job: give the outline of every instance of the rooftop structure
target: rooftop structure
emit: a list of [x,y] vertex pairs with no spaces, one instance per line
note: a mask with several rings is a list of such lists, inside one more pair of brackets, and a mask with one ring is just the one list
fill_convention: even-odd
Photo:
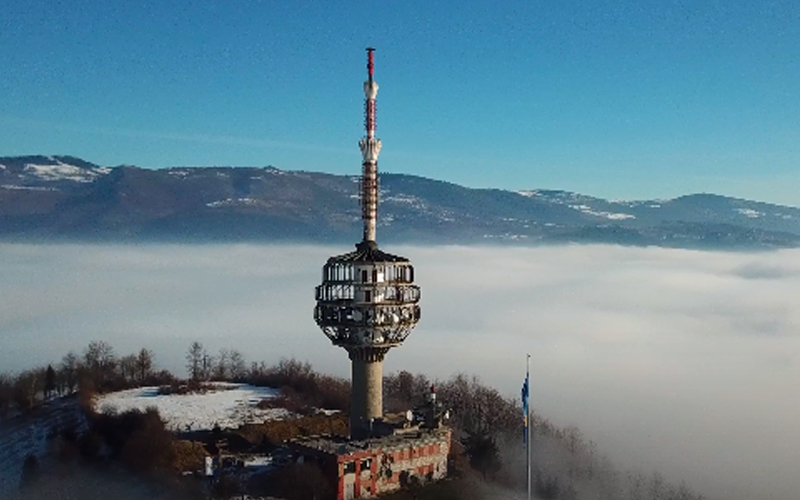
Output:
[[371,436],[375,422],[383,418],[382,397],[382,361],[390,348],[400,346],[420,319],[420,288],[414,284],[414,269],[408,259],[379,250],[376,240],[376,227],[378,200],[378,181],[377,164],[382,142],[376,136],[376,101],[378,86],[374,79],[374,48],[367,48],[367,79],[364,83],[365,103],[365,135],[359,142],[362,158],[362,173],[360,185],[360,200],[363,225],[363,236],[353,252],[329,258],[323,268],[322,284],[316,287],[315,321],[333,344],[346,350],[352,365],[352,392],[350,422],[351,437],[360,439]]
[[371,497],[406,487],[423,484],[441,479],[447,475],[451,438],[451,430],[441,423],[448,418],[448,413],[437,400],[432,386],[424,404],[405,413],[387,415],[376,423],[371,436],[361,439],[351,439],[335,436],[308,436],[291,441],[289,446],[294,455],[319,466],[323,473],[332,480],[337,500],[349,500]]

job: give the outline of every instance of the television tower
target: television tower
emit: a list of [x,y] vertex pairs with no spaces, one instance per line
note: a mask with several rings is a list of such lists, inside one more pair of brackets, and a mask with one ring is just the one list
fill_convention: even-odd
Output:
[[352,387],[350,425],[351,438],[362,438],[370,435],[373,421],[383,418],[382,395],[382,362],[389,349],[402,344],[420,319],[420,289],[414,283],[414,269],[408,259],[380,251],[376,242],[376,228],[378,197],[377,161],[381,148],[381,141],[375,137],[377,84],[374,80],[374,48],[367,48],[367,60],[368,80],[364,83],[365,101],[365,123],[366,135],[359,142],[363,166],[360,184],[360,198],[364,237],[353,252],[329,258],[323,269],[322,284],[316,287],[315,321],[334,345],[342,347],[348,352],[352,367]]

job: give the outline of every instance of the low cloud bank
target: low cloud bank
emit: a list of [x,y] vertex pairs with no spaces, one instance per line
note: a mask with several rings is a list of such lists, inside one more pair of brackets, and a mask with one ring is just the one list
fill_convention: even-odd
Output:
[[[532,406],[559,425],[575,424],[619,465],[659,470],[671,481],[687,480],[694,488],[716,498],[791,498],[800,488],[795,468],[800,459],[800,402],[795,395],[800,369],[800,250],[761,253],[726,253],[604,246],[571,246],[534,248],[418,247],[386,248],[412,258],[423,293],[423,320],[404,345],[387,356],[386,371],[405,369],[445,378],[456,372],[472,373],[511,396],[518,394],[525,367],[525,352],[532,353]],[[58,361],[67,350],[80,350],[92,339],[106,340],[124,355],[145,346],[155,350],[158,364],[182,374],[187,345],[198,339],[210,350],[237,348],[251,360],[273,361],[292,356],[308,360],[319,370],[348,377],[347,356],[330,345],[312,321],[313,291],[328,255],[346,252],[347,248],[313,246],[189,245],[39,245],[1,244],[0,249],[0,371],[24,369],[32,365]]]

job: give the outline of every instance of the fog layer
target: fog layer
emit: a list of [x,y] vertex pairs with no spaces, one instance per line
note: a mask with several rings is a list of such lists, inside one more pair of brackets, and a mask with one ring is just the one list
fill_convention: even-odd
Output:
[[[659,470],[672,481],[686,480],[694,489],[716,498],[792,498],[800,488],[795,465],[800,462],[800,402],[796,393],[800,372],[800,250],[759,253],[724,253],[603,246],[572,246],[537,248],[413,247],[386,248],[411,258],[423,293],[422,321],[403,346],[387,355],[386,371],[405,369],[441,378],[460,371],[476,375],[511,397],[518,395],[525,368],[525,352],[531,352],[532,407],[559,425],[575,424],[620,466]],[[0,249],[0,371],[18,370],[58,360],[70,349],[79,351],[91,340],[106,340],[124,355],[145,346],[155,351],[158,365],[184,374],[184,355],[191,341],[199,340],[211,351],[227,348],[239,349],[251,360],[273,362],[291,356],[309,360],[319,370],[349,377],[347,354],[331,345],[312,321],[313,291],[327,256],[350,250],[342,247],[225,245],[203,246],[114,246],[1,244]]]

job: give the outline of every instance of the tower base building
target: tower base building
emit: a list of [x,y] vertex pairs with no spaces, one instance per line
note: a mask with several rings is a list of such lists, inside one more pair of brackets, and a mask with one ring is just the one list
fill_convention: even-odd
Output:
[[451,432],[446,426],[438,429],[409,431],[376,438],[357,440],[327,436],[310,437],[292,442],[290,446],[294,454],[303,458],[306,463],[316,463],[330,480],[335,489],[337,500],[348,500],[372,497],[404,488],[422,485],[442,479],[447,475],[448,456],[450,449]]

